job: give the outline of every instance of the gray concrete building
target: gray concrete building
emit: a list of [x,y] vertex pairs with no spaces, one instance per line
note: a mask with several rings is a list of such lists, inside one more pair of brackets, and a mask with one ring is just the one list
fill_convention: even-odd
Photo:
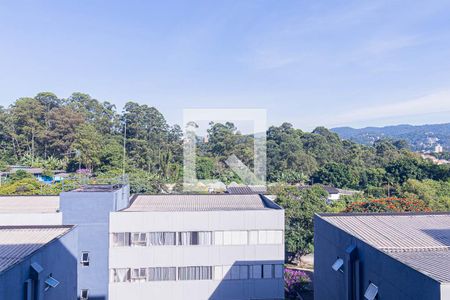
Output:
[[9,300],[17,299],[32,300],[48,300],[77,299],[77,261],[76,257],[77,241],[76,227],[70,226],[0,226],[0,299]]
[[315,252],[314,257],[315,265],[314,284],[315,300],[339,299],[352,300],[366,299],[373,300],[450,300],[450,213],[421,213],[419,214],[323,214],[315,216]]
[[104,300],[108,299],[108,265],[109,243],[109,233],[110,213],[120,210],[127,207],[129,202],[129,189],[128,185],[87,185],[68,192],[61,193],[60,198],[60,210],[62,214],[62,220],[63,224],[76,224],[78,231],[78,249],[76,255],[78,262],[77,266],[78,282],[78,299],[83,300]]

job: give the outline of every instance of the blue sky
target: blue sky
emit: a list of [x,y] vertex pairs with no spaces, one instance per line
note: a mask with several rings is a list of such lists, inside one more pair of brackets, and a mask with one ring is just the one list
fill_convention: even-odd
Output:
[[267,108],[269,125],[287,121],[307,131],[319,125],[332,126],[361,126],[407,123],[413,124],[450,122],[450,1],[164,1],[0,1],[0,105],[7,106],[20,96],[33,96],[40,91],[52,91],[60,97],[67,97],[74,91],[85,92],[98,99],[112,102],[120,109],[129,100],[154,106],[162,111],[170,123],[181,123],[182,108]]

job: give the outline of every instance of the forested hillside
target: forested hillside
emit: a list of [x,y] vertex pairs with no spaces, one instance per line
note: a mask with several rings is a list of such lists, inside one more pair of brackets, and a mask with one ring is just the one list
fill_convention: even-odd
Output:
[[386,138],[397,140],[405,140],[411,147],[415,151],[434,151],[434,147],[438,144],[442,145],[448,152],[450,148],[450,123],[445,124],[421,125],[420,126],[402,125],[380,127],[370,127],[358,129],[347,127],[332,128],[331,131],[338,133],[341,138],[351,140],[363,144],[370,145],[374,142],[381,139]]
[[[64,100],[51,93],[46,92],[37,94],[34,98],[20,98],[9,107],[0,109],[0,164],[3,171],[8,165],[17,164],[71,171],[75,171],[80,167],[91,170],[96,177],[122,173],[124,128],[126,122],[126,171],[133,179],[134,192],[156,192],[161,189],[164,183],[174,183],[182,181],[182,129],[177,125],[169,125],[162,114],[154,107],[129,101],[120,114],[112,103],[98,101],[86,94],[76,93]],[[341,188],[358,189],[372,196],[387,196],[411,192],[419,186],[411,180],[437,188],[434,182],[446,182],[450,176],[449,166],[438,166],[424,160],[408,150],[404,142],[381,139],[370,145],[363,145],[347,140],[341,140],[338,135],[320,126],[310,133],[294,128],[289,122],[270,127],[267,132],[267,178],[269,182],[302,183],[322,183]],[[248,165],[252,166],[253,148],[253,137],[241,134],[232,123],[221,124],[215,123],[208,130],[208,141],[199,144],[197,167],[198,178],[217,178],[227,183],[240,180],[223,162],[229,155],[234,154]]]

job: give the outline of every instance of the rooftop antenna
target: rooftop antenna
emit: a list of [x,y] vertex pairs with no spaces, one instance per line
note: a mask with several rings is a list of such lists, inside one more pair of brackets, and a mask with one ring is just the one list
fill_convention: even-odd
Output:
[[124,121],[125,119],[124,127],[123,144],[123,159],[122,176],[122,181],[126,180],[125,179],[125,171],[126,153],[126,140],[127,122],[125,114],[124,117]]

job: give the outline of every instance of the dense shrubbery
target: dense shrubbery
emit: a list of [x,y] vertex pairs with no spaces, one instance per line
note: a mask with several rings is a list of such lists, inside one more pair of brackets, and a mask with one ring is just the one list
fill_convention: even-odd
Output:
[[[92,99],[88,94],[74,93],[64,100],[49,92],[43,92],[32,98],[21,98],[8,108],[0,108],[0,171],[8,164],[20,164],[48,169],[64,169],[75,172],[79,167],[91,170],[95,174],[121,171],[123,164],[123,136],[126,135],[126,149],[125,172],[135,174],[136,191],[157,192],[162,184],[180,182],[182,177],[182,131],[178,125],[170,126],[156,108],[132,102],[125,103],[123,113],[119,114],[113,104]],[[436,166],[408,150],[404,144],[398,141],[380,140],[372,146],[363,146],[350,141],[342,141],[336,134],[320,126],[310,133],[294,128],[290,123],[284,123],[280,126],[272,126],[267,131],[267,178],[269,182],[304,183],[310,182],[327,184],[342,188],[361,189],[370,196],[379,197],[390,195],[401,196],[402,186],[410,179],[447,181],[450,177],[450,166]],[[253,136],[241,134],[232,123],[212,123],[208,131],[208,141],[198,140],[197,176],[203,179],[219,179],[226,183],[241,180],[223,163],[232,153],[248,166],[253,166]]]
[[1,186],[0,187],[0,195],[58,195],[62,190],[62,183],[56,183],[51,185],[45,184],[40,182],[34,178],[25,178],[21,179],[15,180]]
[[284,272],[285,291],[287,299],[298,299],[297,295],[301,291],[305,289],[311,281],[308,275],[303,271],[294,269],[286,268]]
[[382,212],[427,212],[431,211],[424,201],[417,199],[412,198],[408,199],[404,198],[383,198],[381,199],[375,199],[362,202],[355,202],[350,204],[345,210],[345,212],[359,212],[363,213]]
[[326,203],[327,194],[324,189],[318,186],[310,189],[300,191],[297,187],[292,187],[286,186],[277,188],[277,203],[285,209],[285,238],[287,257],[288,261],[295,261],[299,259],[301,255],[313,252],[313,217],[315,213],[328,211]]

